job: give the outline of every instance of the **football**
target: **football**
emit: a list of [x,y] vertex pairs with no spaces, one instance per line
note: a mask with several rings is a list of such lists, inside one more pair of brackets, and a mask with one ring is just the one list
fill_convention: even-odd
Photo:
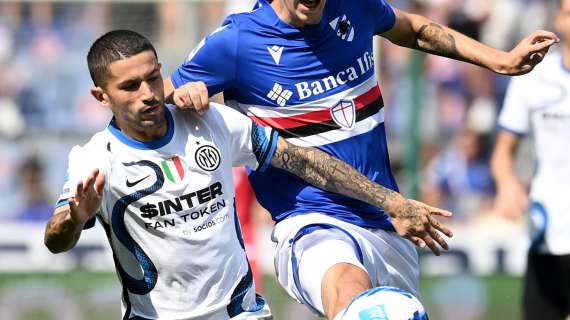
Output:
[[357,296],[336,318],[339,320],[428,320],[428,316],[421,302],[409,292],[398,288],[385,286],[370,289]]

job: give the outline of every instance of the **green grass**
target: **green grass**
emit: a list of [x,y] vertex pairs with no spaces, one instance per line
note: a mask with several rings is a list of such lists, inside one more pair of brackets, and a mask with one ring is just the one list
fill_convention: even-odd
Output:
[[[120,286],[115,274],[101,273],[74,272],[63,274],[0,274],[0,316],[7,310],[16,308],[22,313],[13,320],[39,320],[64,319],[55,315],[59,310],[74,309],[83,315],[82,319],[89,320],[117,319],[120,311]],[[421,284],[424,304],[430,313],[431,319],[472,319],[499,320],[521,319],[519,310],[522,285],[520,278],[501,275],[486,277],[461,276],[453,277],[425,277],[421,279]],[[264,295],[269,301],[276,319],[312,320],[317,318],[312,316],[294,301],[278,286],[273,275],[265,275],[264,280]],[[456,317],[460,313],[463,317]]]

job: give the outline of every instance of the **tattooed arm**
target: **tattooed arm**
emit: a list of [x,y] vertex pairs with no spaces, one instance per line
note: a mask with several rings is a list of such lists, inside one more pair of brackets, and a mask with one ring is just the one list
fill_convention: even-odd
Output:
[[394,8],[396,15],[396,22],[392,29],[381,35],[395,44],[420,50],[429,53],[467,62],[481,66],[501,74],[517,75],[530,72],[543,58],[551,46],[559,41],[555,34],[545,31],[537,31],[521,41],[512,51],[506,52],[492,48],[451,29],[441,25],[422,16],[405,12]]
[[280,137],[275,154],[271,161],[272,166],[283,169],[296,175],[315,186],[328,191],[337,193],[360,200],[383,209],[389,214],[398,233],[421,247],[428,246],[436,255],[440,253],[437,243],[444,249],[448,248],[447,244],[438,231],[440,231],[449,237],[453,236],[451,231],[435,219],[432,215],[451,216],[450,212],[429,206],[417,201],[406,199],[399,193],[382,186],[370,180],[348,164],[326,153],[314,148],[306,148],[294,146]]

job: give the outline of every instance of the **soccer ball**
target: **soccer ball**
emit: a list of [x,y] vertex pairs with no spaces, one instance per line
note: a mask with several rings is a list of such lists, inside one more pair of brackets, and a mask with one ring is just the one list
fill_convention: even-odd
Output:
[[404,290],[393,287],[384,286],[370,289],[355,297],[348,307],[343,310],[335,319],[342,320],[428,320],[427,313],[419,300],[410,293]]

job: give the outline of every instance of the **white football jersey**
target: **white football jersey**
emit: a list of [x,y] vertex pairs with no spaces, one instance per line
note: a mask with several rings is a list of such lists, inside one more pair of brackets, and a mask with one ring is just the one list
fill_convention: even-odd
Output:
[[165,137],[150,143],[139,142],[123,134],[112,120],[106,129],[94,135],[86,145],[75,147],[70,151],[68,173],[58,205],[65,205],[74,194],[78,181],[84,180],[94,168],[99,168],[106,178],[102,205],[97,217],[104,227],[113,250],[116,269],[123,287],[123,319],[219,319],[242,318],[243,314],[268,309],[262,298],[256,295],[251,273],[246,256],[236,211],[232,175],[232,166],[248,166],[253,169],[264,169],[269,163],[276,149],[277,133],[271,129],[259,127],[238,111],[210,102],[211,109],[205,115],[199,116],[193,111],[181,111],[168,105],[165,111],[168,122],[168,131]]
[[553,254],[570,254],[570,182],[570,70],[563,66],[561,53],[555,52],[546,56],[545,60],[530,74],[512,79],[499,119],[499,127],[519,135],[530,133],[534,136],[534,143],[537,162],[536,172],[533,177],[530,195],[531,205],[532,249]]

